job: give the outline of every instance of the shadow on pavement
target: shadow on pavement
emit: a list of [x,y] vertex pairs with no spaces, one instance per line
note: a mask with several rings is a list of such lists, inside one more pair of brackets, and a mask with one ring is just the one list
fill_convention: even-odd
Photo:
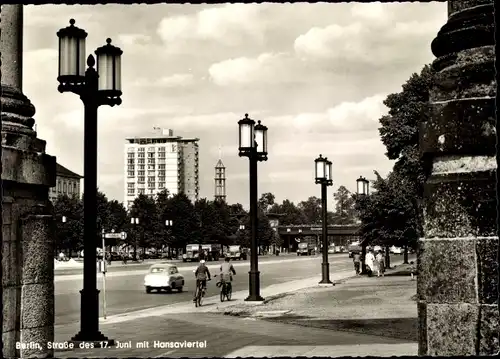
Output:
[[311,319],[310,317],[289,315],[285,315],[278,318],[262,318],[263,320],[288,324],[339,331],[345,331],[391,338],[406,340],[413,342],[417,342],[418,324],[418,318],[397,318],[375,319],[344,319],[340,320],[328,319]]

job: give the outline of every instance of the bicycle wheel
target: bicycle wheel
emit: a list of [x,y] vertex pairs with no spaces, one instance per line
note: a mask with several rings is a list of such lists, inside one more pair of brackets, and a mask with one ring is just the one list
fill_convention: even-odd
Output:
[[224,299],[226,294],[225,285],[223,284],[221,285],[220,296],[220,301],[223,302],[224,302]]
[[199,288],[196,289],[195,301],[194,299],[195,305],[195,307],[198,307],[199,303]]
[[202,291],[200,289],[197,302],[199,307],[200,306],[202,305],[203,297]]
[[226,294],[227,300],[230,301],[232,296],[232,289],[230,286],[228,289],[227,287]]

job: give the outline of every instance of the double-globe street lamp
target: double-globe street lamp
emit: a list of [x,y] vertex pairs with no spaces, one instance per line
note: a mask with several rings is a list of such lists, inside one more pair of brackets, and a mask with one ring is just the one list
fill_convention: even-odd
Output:
[[258,215],[257,211],[258,205],[258,193],[257,164],[261,161],[267,161],[267,127],[261,124],[261,121],[256,125],[254,120],[250,119],[246,113],[244,118],[238,122],[239,128],[239,157],[249,157],[250,196],[250,221],[251,243],[251,254],[250,252],[251,268],[249,274],[249,296],[244,300],[249,301],[261,301],[265,300],[260,296],[260,281],[258,267],[258,239],[257,235],[258,225]]
[[[364,198],[369,195],[369,181],[365,178],[361,176],[356,180],[357,186],[357,195],[363,198]],[[361,256],[362,266],[361,271],[362,275],[367,273],[365,261],[366,253],[366,245],[362,240],[361,243],[361,247],[362,251]]]
[[318,283],[321,285],[334,285],[334,283],[330,281],[329,274],[328,249],[329,245],[328,240],[327,206],[327,187],[333,185],[332,174],[332,162],[325,158],[324,159],[321,154],[315,161],[315,183],[321,185],[322,218],[322,234],[323,246],[322,280]]
[[[134,251],[133,260],[136,261],[137,261],[137,248],[138,244],[137,237],[137,233],[135,233],[134,238]],[[134,228],[139,225],[139,218],[137,217],[131,217],[131,225],[135,227]]]
[[[165,225],[167,229],[169,239],[171,239],[171,234],[171,230],[173,226],[173,221],[171,220],[165,220]],[[168,256],[171,257],[172,255],[172,247],[171,245],[172,241],[170,240],[168,243]]]
[[71,92],[79,95],[84,105],[84,186],[85,190],[84,203],[84,271],[83,288],[81,292],[81,331],[71,340],[76,341],[93,342],[95,347],[106,345],[113,345],[114,341],[110,340],[99,331],[99,292],[97,285],[96,249],[98,245],[97,228],[97,160],[98,155],[97,146],[97,135],[98,129],[97,118],[99,106],[104,105],[112,106],[121,104],[121,56],[123,51],[117,47],[111,45],[111,39],[107,39],[107,44],[95,50],[97,61],[97,71],[94,67],[96,63],[94,56],[89,55],[87,59],[87,69],[85,69],[85,59],[86,53],[85,43],[87,34],[84,30],[74,26],[75,20],[71,18],[69,26],[58,31],[57,35],[59,39],[59,57],[58,88],[59,92]]

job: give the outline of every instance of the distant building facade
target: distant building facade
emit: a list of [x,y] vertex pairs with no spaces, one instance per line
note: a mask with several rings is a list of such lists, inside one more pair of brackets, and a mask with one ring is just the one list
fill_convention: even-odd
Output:
[[126,138],[124,173],[125,173],[124,204],[130,209],[135,198],[142,194],[153,197],[158,193],[166,189],[171,194],[183,193],[193,202],[199,199],[199,151],[198,138],[184,138],[174,135],[172,129],[165,129],[155,128],[155,132],[149,136]]
[[59,195],[66,195],[70,197],[74,195],[81,196],[80,188],[81,189],[80,183],[83,176],[77,174],[71,171],[58,163],[56,163],[56,186],[49,189],[49,198],[53,203]]
[[219,200],[226,201],[227,198],[226,193],[226,176],[225,171],[226,169],[221,160],[220,157],[215,167],[215,183],[214,200]]

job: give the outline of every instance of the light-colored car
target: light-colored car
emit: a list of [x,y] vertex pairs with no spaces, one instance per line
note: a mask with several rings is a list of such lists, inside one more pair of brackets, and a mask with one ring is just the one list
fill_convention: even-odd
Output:
[[373,251],[376,253],[380,252],[378,251],[383,251],[383,248],[381,246],[377,245],[376,244],[373,248]]
[[390,249],[390,253],[394,254],[398,254],[399,255],[403,254],[403,249],[401,247],[391,246]]
[[177,266],[171,264],[163,262],[151,266],[148,271],[144,278],[144,284],[146,293],[151,293],[152,290],[157,290],[159,293],[161,290],[165,290],[169,292],[174,289],[178,291],[178,292],[182,292],[184,284],[184,277],[178,270]]

